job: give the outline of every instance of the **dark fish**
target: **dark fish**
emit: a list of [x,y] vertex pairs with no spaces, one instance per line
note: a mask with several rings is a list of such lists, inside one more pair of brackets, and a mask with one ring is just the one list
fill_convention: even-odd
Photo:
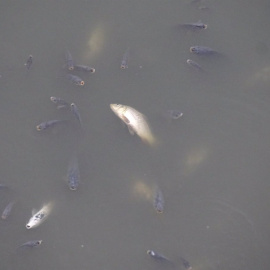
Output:
[[147,254],[151,256],[153,258],[158,261],[165,262],[169,262],[167,263],[173,264],[173,262],[169,259],[161,254],[153,251],[154,250],[147,250]]
[[68,185],[70,189],[74,191],[77,190],[79,184],[80,178],[80,174],[79,169],[77,156],[73,156],[70,161],[67,174]]
[[184,269],[191,270],[192,270],[192,268],[189,262],[183,258],[181,257],[179,258],[181,259],[183,266],[186,268]]
[[33,57],[34,56],[30,55],[29,56],[25,64],[24,64],[27,68],[29,70],[33,62]]
[[65,52],[65,56],[68,70],[72,71],[73,69],[74,71],[74,65],[71,53],[67,50]]
[[51,98],[50,96],[50,99],[53,103],[57,105],[57,109],[60,109],[69,107],[70,105],[69,103],[62,99],[61,98],[52,96]]
[[72,112],[76,118],[80,123],[81,127],[82,126],[82,122],[80,114],[78,108],[75,103],[71,103],[70,106]]
[[2,214],[1,218],[5,220],[6,219],[7,219],[10,214],[14,204],[15,204],[14,200],[13,202],[10,202],[5,208]]
[[200,21],[196,23],[190,23],[180,24],[180,27],[184,29],[194,31],[198,30],[207,29],[207,25],[202,23]]
[[200,65],[196,62],[190,59],[186,59],[188,60],[186,61],[188,65],[195,69],[200,71],[204,71],[202,67],[200,66],[202,65]]
[[120,65],[121,69],[125,69],[128,68],[129,56],[129,47],[124,54],[121,62],[121,67]]
[[51,120],[43,122],[36,126],[36,129],[39,131],[47,129],[49,127],[51,127],[59,123],[61,123],[67,120]]
[[164,209],[164,198],[162,193],[160,189],[158,188],[157,187],[155,193],[154,198],[154,202],[153,202],[155,210],[158,212],[156,213],[163,213]]
[[85,84],[83,80],[79,77],[75,75],[69,74],[66,75],[66,76],[70,81],[76,85],[83,86]]
[[177,110],[168,110],[167,112],[169,117],[172,119],[176,120],[177,119],[183,116],[183,113],[181,111]]
[[92,73],[95,73],[95,68],[89,67],[90,66],[80,65],[74,65],[74,69],[80,71],[84,71]]
[[218,54],[218,52],[208,47],[202,46],[193,46],[191,47],[190,48],[190,52],[198,55],[213,55]]
[[18,247],[17,249],[26,247],[31,248],[39,246],[42,242],[42,240],[32,240],[27,242],[26,242]]

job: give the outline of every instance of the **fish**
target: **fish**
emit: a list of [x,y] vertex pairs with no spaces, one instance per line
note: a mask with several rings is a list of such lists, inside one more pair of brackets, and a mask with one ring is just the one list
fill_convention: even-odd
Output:
[[69,74],[66,75],[67,79],[68,79],[73,83],[76,85],[83,86],[85,83],[81,78],[75,75]]
[[204,71],[201,65],[200,65],[196,62],[190,59],[186,59],[188,60],[186,61],[189,66],[199,71]]
[[79,186],[80,178],[80,174],[78,162],[78,159],[76,155],[74,155],[70,160],[67,175],[67,179],[69,188],[73,191],[77,190],[78,186]]
[[49,127],[51,127],[55,125],[63,122],[67,120],[48,120],[50,121],[46,121],[41,123],[36,126],[36,128],[39,132],[40,131],[47,129]]
[[191,46],[190,48],[190,52],[198,55],[212,55],[219,54],[218,52],[208,47],[204,46]]
[[183,258],[181,256],[180,258],[185,269],[190,270],[192,270],[192,268],[189,262]]
[[44,205],[37,213],[34,213],[34,209],[32,212],[32,217],[31,217],[26,225],[26,228],[29,229],[34,228],[38,226],[45,221],[51,212],[53,207],[53,203],[52,202],[48,202],[50,203]]
[[124,54],[122,58],[121,64],[120,68],[121,66],[121,69],[127,69],[128,67],[129,57],[130,57],[129,53],[129,49],[128,47]]
[[51,96],[50,99],[53,103],[57,105],[57,109],[67,108],[68,107],[69,109],[70,105],[70,104],[64,100],[58,97]]
[[33,61],[33,57],[34,56],[30,55],[29,56],[25,64],[24,64],[28,70],[29,70],[32,65]]
[[30,240],[32,241],[28,241],[19,246],[17,249],[27,247],[31,248],[39,246],[42,242],[42,240]]
[[89,72],[91,73],[95,73],[95,68],[89,67],[90,66],[80,65],[74,65],[74,70],[83,71]]
[[203,23],[200,21],[199,21],[195,23],[188,23],[180,24],[179,26],[184,29],[193,31],[207,29],[207,25]]
[[162,193],[160,189],[158,188],[157,187],[154,194],[154,198],[153,203],[155,209],[157,213],[163,213],[164,209],[164,198]]
[[152,250],[147,250],[147,254],[151,256],[153,258],[158,261],[165,262],[169,262],[167,263],[173,264],[173,262],[169,259],[163,255]]
[[143,114],[139,112],[135,109],[129,106],[118,104],[110,104],[110,107],[115,114],[116,115],[126,124],[131,135],[137,134],[141,139],[144,142],[150,144],[148,145],[153,145],[157,142],[155,137],[154,137],[148,124],[146,118]]
[[12,210],[13,206],[15,203],[15,201],[10,202],[8,205],[7,205],[3,211],[2,215],[1,216],[2,219],[5,220],[8,218]]
[[168,110],[167,113],[170,118],[174,120],[176,120],[183,116],[183,113],[181,111],[177,110]]
[[65,56],[68,70],[72,71],[73,69],[74,71],[74,64],[71,53],[70,54],[69,50],[66,50],[65,52]]
[[4,189],[8,189],[8,186],[4,184],[0,184],[0,190]]
[[82,126],[82,122],[80,114],[78,108],[75,104],[76,103],[71,103],[70,105],[71,111],[79,122],[80,122],[81,127]]

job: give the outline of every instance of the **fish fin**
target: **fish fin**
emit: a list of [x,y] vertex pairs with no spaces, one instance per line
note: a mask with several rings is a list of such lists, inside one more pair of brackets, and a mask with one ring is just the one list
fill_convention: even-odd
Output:
[[122,118],[124,122],[128,125],[130,122],[128,118],[123,115]]
[[135,133],[134,129],[131,127],[133,126],[127,125],[129,132],[131,135],[134,135]]

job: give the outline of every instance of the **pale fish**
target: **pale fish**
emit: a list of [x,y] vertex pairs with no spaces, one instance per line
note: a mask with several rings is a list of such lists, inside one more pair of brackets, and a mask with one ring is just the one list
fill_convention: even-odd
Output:
[[152,133],[150,128],[144,115],[133,108],[129,106],[118,104],[110,104],[110,106],[113,112],[126,124],[131,135],[137,134],[142,140],[142,141],[151,145],[154,145],[156,142],[156,140]]
[[53,206],[52,202],[50,202],[42,207],[38,212],[34,213],[34,211],[32,212],[32,216],[29,221],[26,225],[26,228],[29,229],[34,228],[38,226],[47,219],[48,216],[51,212]]

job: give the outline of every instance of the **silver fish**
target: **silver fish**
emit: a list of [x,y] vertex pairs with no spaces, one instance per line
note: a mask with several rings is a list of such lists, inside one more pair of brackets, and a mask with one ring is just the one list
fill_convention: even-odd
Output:
[[144,115],[133,108],[129,106],[118,104],[110,104],[110,107],[115,114],[126,124],[131,135],[137,134],[142,140],[142,141],[151,145],[154,145],[156,142],[156,140],[152,133],[150,128]]
[[68,79],[73,83],[76,85],[83,86],[85,83],[81,78],[75,75],[69,74],[66,75],[67,79]]
[[158,188],[156,188],[154,195],[154,199],[153,203],[154,207],[158,214],[159,213],[163,213],[164,209],[164,198],[162,193],[160,189]]
[[11,202],[7,205],[3,211],[3,212],[1,216],[2,219],[6,220],[10,214],[12,210],[13,206],[15,203],[15,201],[14,201],[12,202]]
[[65,122],[67,120],[48,120],[50,121],[46,121],[41,123],[36,126],[36,129],[39,131],[47,129],[49,127],[51,127],[59,123]]
[[50,99],[53,103],[57,105],[57,109],[65,108],[70,107],[70,104],[64,100],[58,97],[51,96]]
[[74,69],[79,71],[83,71],[93,73],[95,73],[95,68],[89,67],[90,66],[80,65],[74,65]]
[[26,228],[29,229],[34,228],[38,226],[47,219],[48,215],[51,213],[53,205],[52,202],[50,202],[42,207],[37,213],[32,212],[33,216],[31,217],[26,225]]
[[70,105],[71,111],[79,122],[80,122],[81,127],[82,126],[82,122],[80,114],[78,108],[75,104],[76,103],[71,103]]
[[128,68],[129,56],[130,58],[129,53],[129,48],[128,47],[125,53],[124,53],[121,63],[121,67],[120,65],[121,69],[125,69]]
[[80,173],[79,169],[78,160],[77,156],[73,156],[70,161],[69,164],[67,175],[68,185],[70,189],[70,190],[74,191],[78,188],[80,180]]
[[17,249],[25,247],[27,247],[31,248],[39,246],[42,242],[42,240],[30,240],[32,241],[28,241],[19,246]]
[[73,69],[74,71],[74,65],[71,53],[67,50],[65,52],[65,56],[68,70],[72,71]]

